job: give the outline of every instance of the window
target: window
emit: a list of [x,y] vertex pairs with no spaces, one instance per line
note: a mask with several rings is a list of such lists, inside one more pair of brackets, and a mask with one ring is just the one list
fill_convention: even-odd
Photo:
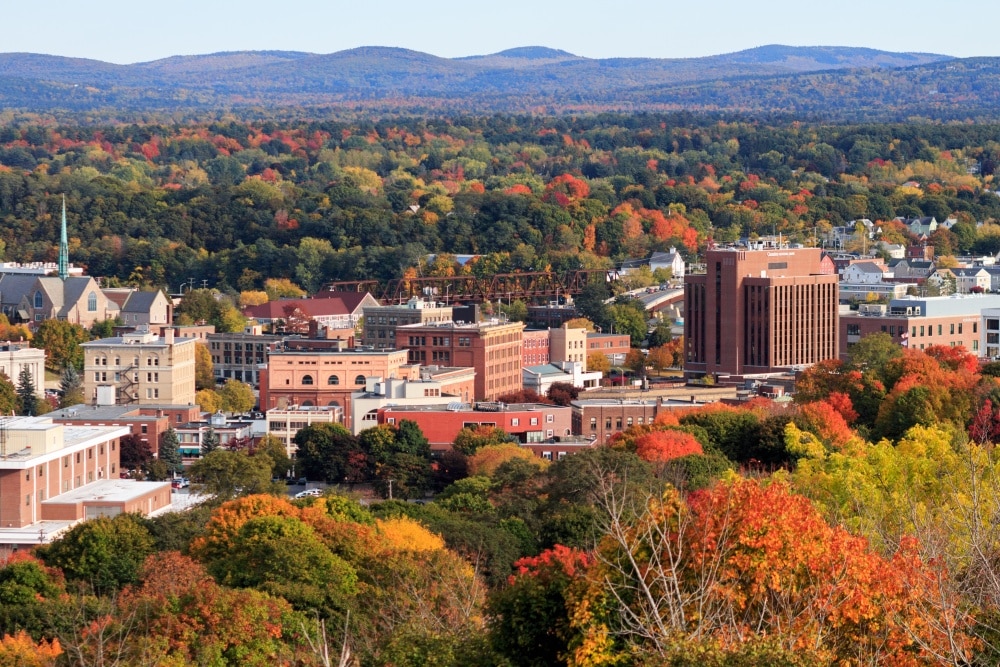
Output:
[[939,336],[942,335],[943,331],[943,325],[939,324],[938,325],[938,329],[937,333]]
[[357,375],[354,381],[355,385],[361,385],[365,384],[365,376],[363,375]]
[[958,333],[960,336],[963,332],[963,323],[958,323]]
[[530,425],[534,426],[537,425],[538,425],[538,419],[537,417],[534,417],[530,418]]
[[304,375],[302,378],[301,383],[304,385],[313,385],[313,379],[311,375]]
[[512,426],[519,426],[519,418],[512,418],[511,423]]
[[92,291],[88,295],[87,308],[89,312],[97,312],[97,297],[96,292]]
[[330,375],[328,379],[328,385],[339,385],[340,383],[339,377],[336,375]]
[[973,322],[972,325],[973,333],[977,333],[978,331],[978,322]]
[[546,423],[553,423],[554,421],[554,415],[550,414],[546,414]]
[[591,417],[590,422],[590,427],[592,431],[596,431],[597,429],[597,418],[595,417]]
[[34,295],[33,306],[34,308],[39,309],[43,307],[44,305],[43,297],[41,291],[36,291]]

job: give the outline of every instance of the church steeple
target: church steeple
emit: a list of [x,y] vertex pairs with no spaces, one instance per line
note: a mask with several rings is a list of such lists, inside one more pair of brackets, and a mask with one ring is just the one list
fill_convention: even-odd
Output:
[[65,280],[69,276],[68,257],[68,240],[66,214],[65,195],[63,195],[62,202],[61,233],[58,260],[58,275],[60,279]]

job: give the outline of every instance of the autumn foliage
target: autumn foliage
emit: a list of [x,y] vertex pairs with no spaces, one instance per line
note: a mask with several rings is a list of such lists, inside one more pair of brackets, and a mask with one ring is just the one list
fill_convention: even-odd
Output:
[[578,665],[612,664],[618,641],[636,642],[643,652],[669,663],[671,657],[702,651],[724,655],[744,655],[758,642],[775,642],[771,646],[810,662],[837,664],[863,656],[863,662],[894,665],[917,665],[949,651],[969,656],[977,644],[966,634],[967,622],[956,610],[954,597],[941,584],[948,576],[939,564],[922,560],[914,540],[904,540],[889,558],[873,553],[865,539],[828,525],[805,498],[794,495],[785,483],[737,480],[682,498],[670,493],[654,502],[636,522],[611,531],[599,548],[598,562],[588,574],[589,589],[579,589],[571,605],[571,619],[581,635],[569,664]]
[[641,459],[650,462],[664,462],[681,457],[704,453],[701,444],[689,433],[673,430],[651,432],[636,439],[636,452]]

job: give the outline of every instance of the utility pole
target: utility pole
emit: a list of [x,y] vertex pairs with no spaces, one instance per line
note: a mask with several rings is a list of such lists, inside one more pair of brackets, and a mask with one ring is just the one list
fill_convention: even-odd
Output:
[[390,479],[388,480],[389,490],[389,500],[393,500],[393,493],[392,491],[394,479]]

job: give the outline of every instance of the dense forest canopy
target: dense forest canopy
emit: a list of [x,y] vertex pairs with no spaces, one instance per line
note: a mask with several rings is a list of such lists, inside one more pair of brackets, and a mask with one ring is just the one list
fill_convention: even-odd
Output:
[[[0,129],[0,236],[7,261],[55,260],[60,197],[66,195],[73,260],[94,275],[171,288],[192,278],[223,289],[260,290],[266,278],[287,277],[310,291],[333,279],[399,278],[408,270],[455,271],[449,263],[417,268],[425,254],[484,254],[467,271],[597,268],[675,246],[692,257],[710,237],[718,243],[775,231],[807,246],[833,227],[861,218],[882,221],[914,216],[957,217],[960,224],[931,238],[940,254],[1000,250],[1000,227],[974,225],[1000,217],[994,172],[1000,162],[1000,125],[939,123],[844,125],[738,119],[680,114],[597,115],[576,117],[490,116],[427,119],[246,121],[224,116],[213,122],[64,125],[39,117],[8,114]],[[901,243],[907,234],[898,225],[886,224],[884,238]]]

